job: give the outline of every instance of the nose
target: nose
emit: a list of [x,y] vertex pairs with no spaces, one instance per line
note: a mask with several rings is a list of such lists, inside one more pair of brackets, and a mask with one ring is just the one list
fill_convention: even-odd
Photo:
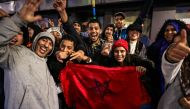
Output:
[[63,51],[66,52],[67,50],[66,46],[64,49],[63,47]]
[[94,29],[93,27],[92,32],[95,32],[95,28]]
[[49,46],[48,42],[45,42],[44,46],[45,44],[45,47],[47,47]]
[[62,51],[64,52],[68,51],[67,47],[62,47],[61,50]]
[[119,57],[121,54],[121,52],[118,52]]
[[49,40],[45,41],[44,46],[46,47],[50,47],[51,46],[51,42],[52,41]]
[[168,33],[172,34],[174,32],[171,30],[169,30]]

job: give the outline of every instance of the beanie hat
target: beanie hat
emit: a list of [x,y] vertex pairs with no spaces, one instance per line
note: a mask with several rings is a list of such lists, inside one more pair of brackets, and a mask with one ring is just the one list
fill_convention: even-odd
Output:
[[126,49],[127,52],[128,50],[128,42],[127,41],[123,39],[118,39],[120,40],[115,41],[112,47],[112,51],[113,50],[117,47],[122,47]]

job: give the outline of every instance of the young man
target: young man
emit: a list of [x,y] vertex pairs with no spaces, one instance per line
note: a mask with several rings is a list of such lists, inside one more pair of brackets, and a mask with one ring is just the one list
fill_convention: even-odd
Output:
[[[128,37],[127,33],[127,29],[129,29],[124,27],[125,23],[124,25],[125,18],[125,14],[123,12],[119,12],[115,14],[114,13],[114,18],[116,29],[115,33],[114,34],[114,40],[122,39],[126,40],[127,36]],[[146,18],[148,14],[153,3],[153,0],[145,0],[145,2],[141,10],[141,11],[136,19],[133,23],[134,24],[142,25],[143,23],[144,18]],[[145,43],[146,45],[146,42],[142,42]]]
[[114,34],[114,40],[122,39],[126,40],[127,36],[127,28],[125,28],[125,13],[121,12],[117,12],[119,13],[115,13],[114,16],[114,20],[116,28],[116,30]]
[[[77,36],[75,38],[77,42],[80,45],[84,45],[82,46],[86,48],[85,49],[86,55],[92,58],[92,60],[98,60],[98,55],[100,55],[102,47],[102,45],[104,42],[100,37],[101,29],[101,25],[99,21],[95,19],[93,19],[88,22],[88,33],[89,37],[82,40],[80,36],[75,32],[77,31],[70,31],[70,32],[73,36]],[[67,29],[69,28],[64,28],[67,25],[69,25],[68,21],[68,17],[66,11],[66,0],[59,0],[61,1],[56,1],[58,2],[54,4],[55,9],[56,8],[60,15],[63,23],[63,27],[65,31],[69,30]],[[75,33],[77,34],[72,34]]]
[[138,24],[134,25],[136,24],[132,24],[128,26],[128,31],[127,29],[128,36],[127,40],[129,44],[129,53],[131,54],[135,54],[141,57],[142,58],[146,58],[146,48],[144,44],[140,41],[141,33],[142,33],[142,29],[141,25],[136,25]]
[[24,109],[28,108],[35,109],[58,109],[58,104],[57,91],[52,77],[47,67],[46,61],[46,57],[51,54],[54,47],[55,42],[55,38],[49,33],[45,32],[39,33],[34,40],[33,44],[32,51],[26,47],[22,46],[9,45],[11,39],[20,32],[20,27],[24,25],[24,24],[28,22],[32,22],[40,19],[40,16],[34,16],[34,13],[37,9],[41,2],[41,0],[27,0],[20,12],[12,17],[5,17],[0,20],[1,27],[0,28],[0,57],[0,67],[4,69],[4,79],[5,101],[4,108],[9,109],[16,109],[14,108]]
[[100,38],[101,34],[101,24],[98,20],[94,19],[91,19],[88,23],[88,30],[89,38],[85,40],[85,41],[89,48],[88,47],[89,56],[96,60],[97,58],[97,56],[99,56],[101,52],[102,48],[102,44],[103,45],[105,41]]

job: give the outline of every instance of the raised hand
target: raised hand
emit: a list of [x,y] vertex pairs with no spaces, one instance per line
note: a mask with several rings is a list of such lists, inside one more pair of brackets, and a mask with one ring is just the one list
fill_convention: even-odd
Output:
[[102,49],[101,54],[104,56],[109,56],[110,50],[111,52],[111,47],[113,47],[109,44],[106,44]]
[[25,4],[23,6],[19,12],[19,14],[20,18],[26,22],[33,22],[41,19],[41,16],[37,15],[37,16],[34,15],[35,11],[37,11],[38,8],[42,1],[43,0],[26,0]]
[[66,0],[54,0],[54,5],[53,3],[54,8],[58,11],[61,11],[66,9],[66,2],[67,4]]
[[181,38],[179,40],[174,43],[173,42],[167,50],[166,54],[166,58],[169,62],[176,63],[188,56],[189,52],[190,54],[190,49],[188,45],[187,44],[187,33],[185,29],[182,29],[179,37],[178,35],[177,38]]
[[63,22],[64,23],[68,21],[68,18],[66,10],[66,2],[67,4],[66,0],[54,0],[54,4],[53,5],[56,10],[57,10],[60,15],[62,23]]
[[4,17],[9,16],[7,12],[6,12],[2,9],[0,9],[0,17]]

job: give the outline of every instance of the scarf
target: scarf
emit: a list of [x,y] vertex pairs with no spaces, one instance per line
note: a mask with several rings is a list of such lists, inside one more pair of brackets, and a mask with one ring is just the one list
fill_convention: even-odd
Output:
[[184,96],[190,96],[190,55],[188,55],[184,60],[181,67],[180,79],[180,83],[182,90],[184,94]]

